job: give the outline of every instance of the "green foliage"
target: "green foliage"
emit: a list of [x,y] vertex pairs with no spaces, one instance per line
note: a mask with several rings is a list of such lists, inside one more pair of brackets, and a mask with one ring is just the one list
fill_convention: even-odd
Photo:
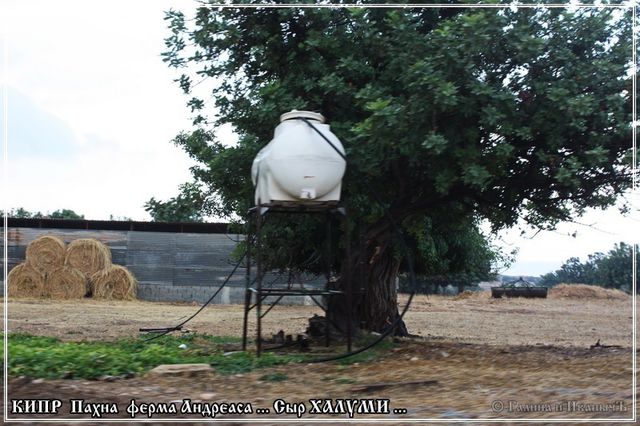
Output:
[[[619,244],[615,244],[614,248],[607,253],[594,253],[589,255],[586,261],[582,263],[579,258],[573,257],[566,261],[559,270],[543,275],[541,281],[541,285],[555,285],[561,283],[576,283],[596,285],[611,288],[615,288],[630,292],[633,278],[632,271],[632,255],[633,247],[621,241]],[[638,274],[638,265],[636,265],[636,274]],[[634,249],[638,252],[638,244]]]
[[[388,353],[395,345],[391,338],[387,337],[370,349],[354,355],[337,360],[336,363],[343,366],[350,365],[355,363],[368,362],[373,361]],[[355,348],[361,348],[373,343],[373,342],[379,338],[377,335],[366,334],[357,339],[354,345]]]
[[42,218],[43,216],[44,215],[40,212],[30,212],[21,207],[16,209],[15,208],[11,209],[8,213],[8,217],[17,218]]
[[114,221],[129,221],[129,222],[133,220],[131,217],[126,216],[122,216],[110,214],[109,216],[109,220]]
[[57,210],[48,215],[50,216],[49,217],[53,219],[84,219],[84,215],[80,215],[75,212],[72,210],[67,209],[63,209],[61,210]]
[[258,380],[265,381],[279,382],[288,380],[289,378],[286,374],[277,372],[275,373],[271,373],[263,375]]
[[[149,342],[139,339],[121,339],[110,342],[94,341],[72,342],[63,342],[56,338],[16,333],[10,333],[8,337],[9,365],[9,374],[13,376],[23,375],[28,377],[52,379],[67,378],[78,378],[93,379],[105,375],[115,376],[130,373],[142,373],[162,364],[199,363],[209,363],[219,374],[234,374],[291,363],[304,362],[313,356],[296,354],[278,354],[271,352],[264,352],[259,358],[250,352],[238,352],[224,353],[223,344],[239,343],[239,338],[190,334],[177,337],[169,336]],[[372,361],[387,353],[394,344],[387,339],[368,351],[339,361],[341,365]],[[287,374],[275,372],[263,375],[259,380],[270,381],[282,381],[289,380]],[[356,342],[356,347],[361,347],[373,341],[373,335]],[[185,344],[188,348],[180,349],[180,344]]]
[[[15,376],[22,375],[33,377],[52,379],[66,377],[91,379],[106,375],[120,375],[128,373],[141,373],[161,364],[186,363],[209,363],[221,374],[239,373],[302,360],[301,356],[291,355],[283,356],[267,353],[259,358],[250,353],[240,352],[224,355],[220,344],[230,341],[230,338],[191,335],[178,337],[168,336],[148,343],[141,340],[123,339],[112,342],[63,342],[55,338],[35,336],[23,334],[9,334],[8,339],[9,361],[9,373]],[[187,345],[187,349],[178,348],[183,343]]]
[[81,215],[72,210],[68,209],[57,210],[51,213],[46,214],[42,214],[40,211],[36,212],[30,212],[21,207],[16,209],[11,209],[8,214],[9,217],[18,218],[40,218],[63,219],[84,219],[84,215]]
[[207,199],[200,184],[195,183],[185,183],[180,186],[180,194],[166,201],[158,201],[153,197],[145,203],[144,208],[151,216],[153,221],[168,222],[201,222],[207,205]]
[[445,214],[432,219],[427,218],[412,224],[406,219],[402,225],[408,232],[416,252],[421,254],[420,262],[416,265],[416,272],[423,282],[432,282],[444,285],[449,284],[460,287],[467,286],[480,281],[494,279],[496,274],[494,269],[498,266],[507,267],[512,259],[510,255],[501,252],[492,242],[490,237],[483,234],[479,229],[479,225],[474,221],[465,221],[461,220],[453,222]]
[[[199,163],[192,169],[195,180],[218,198],[211,202],[216,213],[243,218],[252,203],[251,164],[256,153],[269,141],[281,113],[294,109],[321,111],[345,146],[349,161],[342,191],[360,235],[384,223],[384,211],[370,194],[375,191],[410,236],[415,259],[425,275],[486,279],[497,255],[478,229],[478,220],[487,219],[495,229],[512,226],[520,219],[538,227],[553,227],[556,223],[581,214],[587,207],[609,207],[630,185],[629,141],[631,133],[630,14],[604,9],[438,9],[218,8],[201,6],[191,20],[173,9],[165,14],[171,32],[163,56],[168,65],[184,72],[176,81],[190,98],[188,105],[194,115],[194,130],[173,140]],[[324,240],[316,225],[306,222],[283,229],[274,225],[265,244],[279,251],[267,263],[273,267],[304,265]],[[236,146],[226,147],[217,138],[215,128],[230,124],[240,137]],[[213,99],[216,116],[207,114],[208,99]],[[213,83],[210,91],[201,92],[207,79]]]

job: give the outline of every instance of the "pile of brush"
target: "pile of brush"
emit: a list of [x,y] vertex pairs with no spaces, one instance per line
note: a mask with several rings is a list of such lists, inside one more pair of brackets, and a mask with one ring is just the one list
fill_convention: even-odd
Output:
[[60,238],[53,236],[44,236],[36,239],[29,244],[26,251],[26,261],[13,268],[8,275],[8,297],[67,299],[74,299],[90,296],[101,299],[135,300],[137,283],[133,275],[124,267],[112,264],[110,249],[105,245],[96,239],[76,239],[67,246]]

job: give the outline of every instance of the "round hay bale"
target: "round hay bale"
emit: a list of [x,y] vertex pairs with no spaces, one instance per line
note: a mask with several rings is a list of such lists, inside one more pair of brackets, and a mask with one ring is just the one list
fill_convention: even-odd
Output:
[[63,241],[57,237],[51,236],[43,236],[34,240],[27,246],[26,253],[26,262],[40,273],[45,274],[63,266],[65,258],[65,245]]
[[86,276],[78,270],[68,266],[64,266],[46,275],[44,286],[45,294],[53,299],[79,299],[84,297],[88,291],[88,282]]
[[96,239],[79,239],[72,241],[68,246],[65,261],[65,266],[69,266],[78,270],[84,274],[87,278],[99,271],[108,268],[111,264],[111,253],[108,247]]
[[22,298],[40,298],[45,295],[44,288],[44,279],[43,275],[27,263],[21,263],[12,269],[7,277],[8,283],[7,289],[9,297]]
[[90,281],[91,292],[93,297],[99,299],[132,300],[136,299],[136,294],[137,282],[135,278],[128,269],[119,265],[112,265],[108,268],[97,272],[91,276]]

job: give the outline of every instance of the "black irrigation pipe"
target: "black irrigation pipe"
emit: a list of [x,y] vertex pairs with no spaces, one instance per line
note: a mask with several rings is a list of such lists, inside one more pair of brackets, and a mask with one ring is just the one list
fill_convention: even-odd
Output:
[[[406,261],[409,272],[409,277],[411,285],[411,292],[407,301],[401,313],[396,318],[378,338],[369,344],[359,349],[339,355],[309,360],[304,361],[308,363],[316,363],[332,361],[343,359],[366,351],[374,347],[387,337],[399,326],[408,310],[416,292],[416,282],[414,264],[403,233],[388,209],[384,204],[376,192],[371,191],[371,194],[383,210],[385,215],[399,239],[406,252]],[[158,332],[159,334],[144,341],[148,342],[163,336],[171,332],[181,330],[184,325],[200,313],[215,297],[220,292],[243,261],[247,251],[241,257],[223,283],[209,299],[191,316],[176,326],[163,328],[154,328],[140,329],[141,332]],[[346,156],[321,132],[307,119],[302,117],[298,119],[303,121],[317,133],[325,141],[346,161]],[[273,350],[295,345],[295,342],[291,345],[287,344],[281,347],[274,347],[267,350]]]
[[230,279],[236,271],[244,259],[246,255],[246,250],[222,284],[204,304],[193,314],[185,320],[179,324],[173,327],[159,328],[142,328],[138,330],[141,332],[155,332],[162,333],[144,340],[147,342],[154,340],[167,334],[171,332],[181,330],[184,325],[191,320],[201,312],[204,308],[210,304],[217,295],[225,286]]

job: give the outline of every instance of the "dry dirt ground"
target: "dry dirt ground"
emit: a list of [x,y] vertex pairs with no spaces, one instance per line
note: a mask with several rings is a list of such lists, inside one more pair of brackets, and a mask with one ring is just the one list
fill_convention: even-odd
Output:
[[[223,402],[245,402],[252,403],[253,415],[217,416],[216,419],[235,419],[239,425],[247,419],[263,419],[269,424],[280,424],[273,411],[275,399],[283,399],[291,403],[303,403],[306,410],[300,421],[304,423],[315,417],[324,417],[336,422],[349,418],[344,414],[322,415],[309,413],[312,399],[332,399],[333,409],[338,399],[388,399],[390,413],[354,414],[355,423],[373,419],[430,419],[443,421],[468,418],[518,419],[628,419],[632,417],[632,300],[580,299],[491,299],[485,294],[467,297],[417,296],[405,317],[409,330],[421,337],[401,341],[388,353],[375,361],[349,365],[334,363],[316,364],[292,364],[235,375],[212,374],[194,379],[142,376],[113,382],[76,380],[44,381],[13,377],[9,379],[9,399],[57,397],[64,401],[81,398],[95,402],[116,402],[120,409],[119,418],[127,418],[126,406],[133,398],[139,403],[174,402],[179,407],[182,400],[188,398],[208,403]],[[107,340],[125,336],[138,336],[138,328],[172,325],[192,314],[197,306],[144,302],[12,300],[8,304],[8,330],[60,337],[65,340]],[[189,324],[189,330],[216,335],[241,335],[242,307],[215,305],[207,308]],[[265,317],[264,328],[267,335],[282,329],[287,333],[300,334],[317,308],[278,306]],[[261,376],[269,373],[286,373],[288,379],[282,382],[260,381]],[[367,384],[392,383],[389,387],[369,389]],[[255,408],[270,408],[271,414],[255,414]],[[616,346],[591,348],[599,339],[602,345]],[[407,410],[394,415],[393,409]],[[179,415],[159,416],[178,419]],[[294,414],[282,418],[296,419]]]

